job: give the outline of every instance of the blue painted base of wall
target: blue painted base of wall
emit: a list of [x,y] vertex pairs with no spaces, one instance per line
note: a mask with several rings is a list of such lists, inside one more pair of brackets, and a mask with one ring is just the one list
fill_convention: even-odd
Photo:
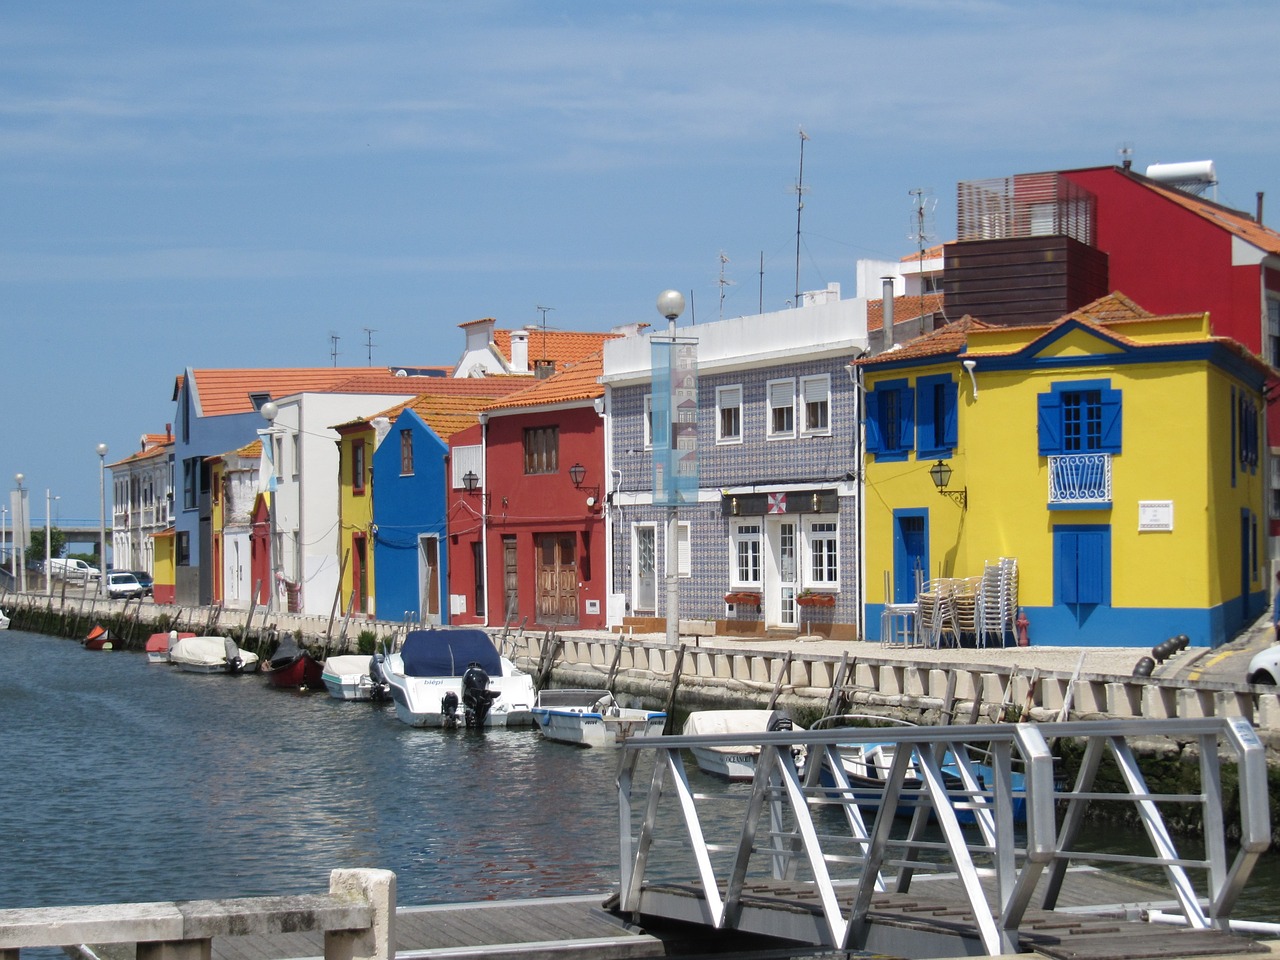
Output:
[[[1186,634],[1192,646],[1219,646],[1253,623],[1266,608],[1266,596],[1259,593],[1249,597],[1247,609],[1239,598],[1211,609],[1161,608],[1121,608],[1093,606],[1022,607],[1029,620],[1028,636],[1032,645],[1056,646],[1149,648],[1178,635]],[[866,609],[867,640],[880,641],[882,604],[869,604]]]

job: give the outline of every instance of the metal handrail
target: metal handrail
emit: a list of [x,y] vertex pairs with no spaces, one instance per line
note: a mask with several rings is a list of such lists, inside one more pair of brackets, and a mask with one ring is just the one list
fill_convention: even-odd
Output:
[[[1086,862],[1157,865],[1191,927],[1224,927],[1258,857],[1270,844],[1265,750],[1251,726],[1241,718],[995,724],[937,727],[852,728],[696,737],[635,738],[623,744],[618,778],[620,822],[620,908],[639,913],[655,848],[677,851],[669,869],[693,871],[708,925],[733,930],[741,915],[744,884],[751,878],[809,882],[821,903],[823,946],[854,950],[866,945],[871,897],[878,891],[908,892],[913,874],[926,870],[955,872],[988,955],[1017,951],[1019,926],[1043,877],[1042,908],[1054,909],[1069,865]],[[1159,809],[1162,803],[1186,801],[1186,794],[1160,793],[1146,782],[1129,742],[1165,737],[1198,742],[1205,858],[1181,856]],[[695,746],[755,746],[760,749],[745,816],[715,819],[714,808],[724,798],[693,792],[683,751]],[[1103,800],[1131,805],[1155,853],[1151,857],[1074,850],[1088,807]],[[1219,760],[1220,746],[1238,763],[1241,839],[1234,861],[1228,861]],[[891,743],[892,763],[879,786],[852,778],[841,759],[854,747]],[[1086,745],[1075,783],[1056,790],[1051,742],[1076,738]],[[1112,757],[1124,785],[1110,793],[1097,783],[1103,757]],[[653,769],[645,791],[637,780],[640,757],[653,757]],[[995,874],[994,904],[981,885],[981,863]],[[989,766],[974,762],[967,747],[976,742],[991,752]],[[942,841],[928,841],[923,829],[935,819]],[[1188,871],[1203,872],[1203,898]],[[908,821],[895,816],[903,804],[914,810]],[[1025,837],[1016,832],[1021,809],[1025,809]],[[921,859],[930,852],[946,855],[941,864]],[[831,808],[840,813],[841,833],[832,826]],[[1015,763],[1024,771],[1016,782]]]

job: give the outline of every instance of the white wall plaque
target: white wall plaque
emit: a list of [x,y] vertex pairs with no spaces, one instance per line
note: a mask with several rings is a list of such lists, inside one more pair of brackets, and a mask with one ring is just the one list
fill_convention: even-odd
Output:
[[1158,531],[1172,531],[1174,526],[1173,519],[1173,501],[1164,500],[1160,501],[1138,501],[1139,517],[1138,528],[1139,532]]

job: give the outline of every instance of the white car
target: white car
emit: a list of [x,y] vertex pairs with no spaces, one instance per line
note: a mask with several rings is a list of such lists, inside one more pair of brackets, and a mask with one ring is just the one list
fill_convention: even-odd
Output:
[[112,599],[124,598],[131,599],[145,596],[145,588],[131,572],[114,572],[108,574],[107,585],[108,596]]
[[1280,681],[1280,643],[1276,643],[1260,651],[1250,660],[1246,673],[1247,682],[1254,684],[1267,685],[1277,685]]

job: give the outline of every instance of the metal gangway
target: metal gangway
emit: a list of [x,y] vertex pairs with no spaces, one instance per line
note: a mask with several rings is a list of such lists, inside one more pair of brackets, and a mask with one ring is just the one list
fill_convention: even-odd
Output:
[[[620,878],[617,909],[622,915],[690,921],[723,930],[775,935],[833,949],[885,950],[905,946],[875,919],[931,874],[948,877],[968,918],[969,949],[993,956],[1025,949],[1032,915],[1057,909],[1069,870],[1148,868],[1188,927],[1224,937],[1235,904],[1259,855],[1270,843],[1265,749],[1250,724],[1242,719],[1202,719],[990,724],[929,727],[848,727],[706,737],[674,736],[632,739],[623,744],[619,770]],[[1166,740],[1195,745],[1199,756],[1199,790],[1193,793],[1158,792],[1147,783],[1132,744]],[[1091,806],[1127,806],[1149,848],[1142,854],[1080,848]],[[687,755],[693,745],[760,750],[751,784],[712,783]],[[1164,818],[1169,805],[1203,819],[1203,849],[1191,855],[1180,848]],[[1233,854],[1226,836],[1223,758],[1235,764],[1241,836]],[[1078,751],[1078,771],[1070,784],[1058,774],[1052,744]],[[857,767],[879,743],[880,769]],[[1071,904],[1076,916],[1091,908]]]

